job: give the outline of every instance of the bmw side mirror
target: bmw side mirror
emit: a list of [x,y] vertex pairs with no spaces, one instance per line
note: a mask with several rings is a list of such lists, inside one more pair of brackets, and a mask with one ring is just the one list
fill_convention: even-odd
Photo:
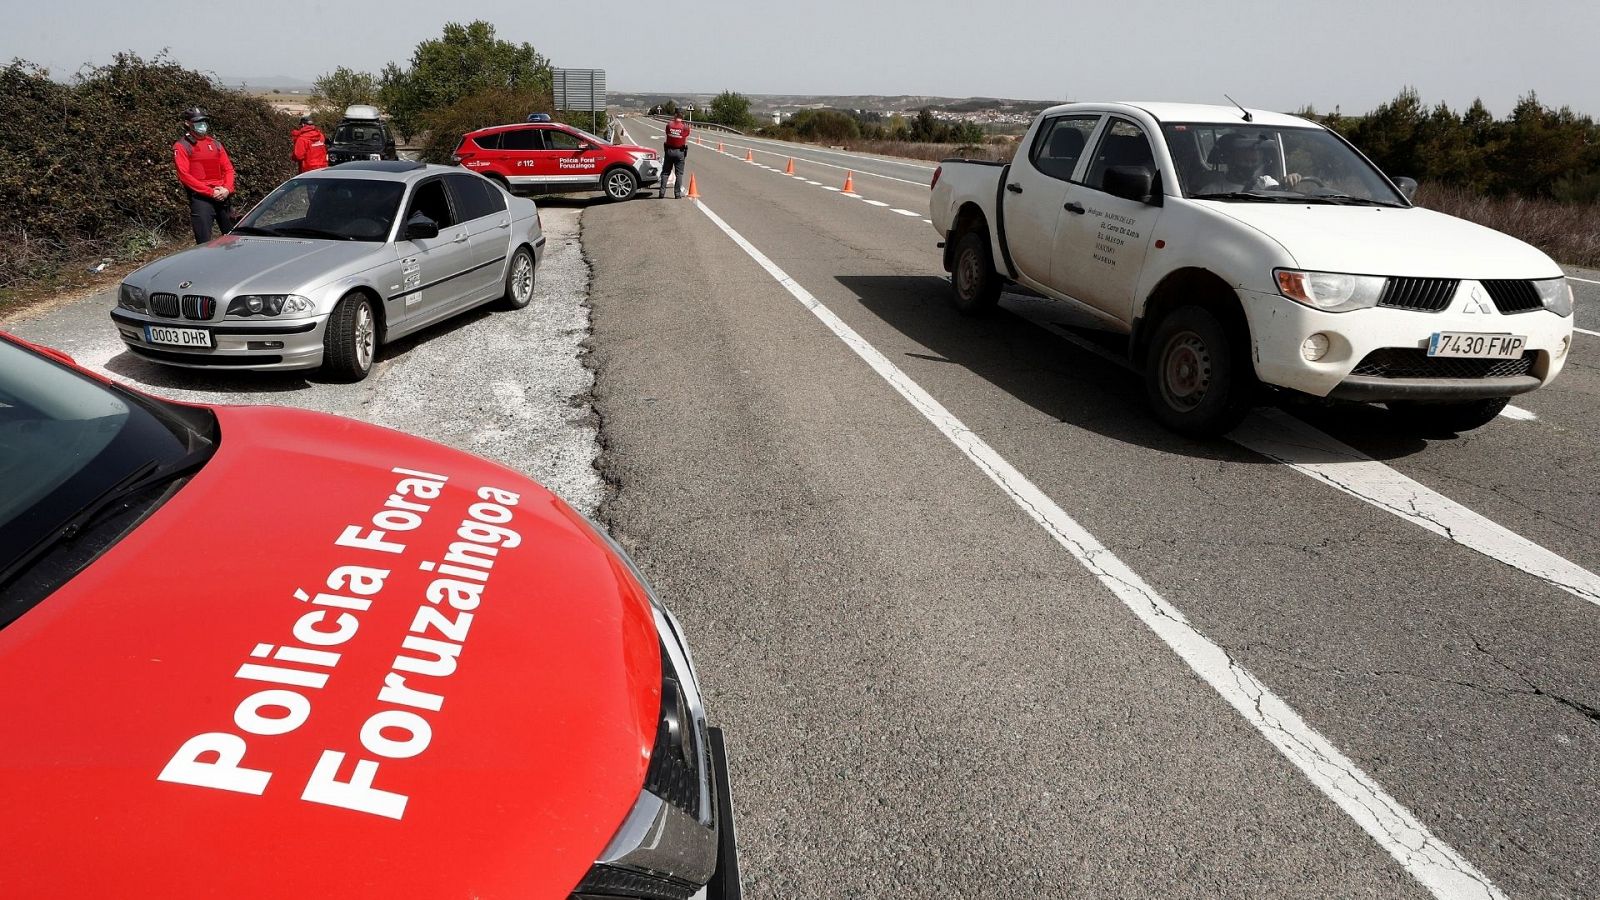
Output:
[[1406,177],[1399,177],[1393,180],[1395,184],[1407,201],[1413,201],[1418,187],[1418,183],[1414,178]]
[[1150,205],[1161,205],[1160,195],[1156,190],[1157,181],[1156,174],[1152,169],[1144,166],[1112,166],[1106,170],[1103,183],[1104,191],[1120,198]]
[[409,218],[406,223],[404,235],[406,240],[431,239],[437,237],[439,233],[439,228],[436,222],[424,214],[416,213]]

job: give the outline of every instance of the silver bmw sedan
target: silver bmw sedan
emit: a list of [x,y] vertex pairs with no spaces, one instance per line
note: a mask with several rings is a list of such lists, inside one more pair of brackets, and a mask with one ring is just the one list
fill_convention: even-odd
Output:
[[176,366],[267,370],[323,367],[336,377],[358,381],[370,373],[380,345],[488,301],[516,310],[530,303],[545,241],[534,201],[511,196],[486,178],[460,169],[405,161],[368,161],[308,172],[285,182],[252,209],[229,234],[140,268],[123,280],[112,318],[129,350],[145,359]]

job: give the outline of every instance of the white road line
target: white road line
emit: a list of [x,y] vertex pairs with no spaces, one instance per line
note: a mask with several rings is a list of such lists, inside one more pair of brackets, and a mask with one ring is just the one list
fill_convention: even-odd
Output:
[[1504,898],[1487,877],[1437,837],[1409,811],[1224,650],[1196,630],[1185,617],[1022,474],[867,341],[705,205],[696,203],[706,216],[925,417],[1004,492],[1091,573],[1320,790],[1437,898]]
[[841,189],[833,186],[821,185],[821,187],[825,190],[837,192],[841,192]]
[[[744,136],[739,136],[744,140],[756,143],[763,143],[778,146],[785,146],[802,148],[816,153],[852,159],[861,159],[929,171],[931,172],[935,167],[906,161],[864,154],[836,151],[819,148],[813,145],[762,139]],[[659,124],[652,121],[652,126],[660,128]]]
[[[794,157],[808,164],[833,168],[843,171],[849,171],[859,174],[928,188],[928,182],[900,178],[863,170],[857,167],[843,166],[805,158],[794,153],[781,153],[757,147],[744,147],[734,144],[729,144],[737,149],[745,149],[786,158]],[[877,158],[834,153],[836,154],[869,162],[893,162]],[[914,166],[916,168],[923,168],[931,172],[934,167]],[[803,149],[829,153],[809,147]],[[911,164],[896,163],[903,165]]]
[[862,197],[863,202],[873,206],[885,208],[889,207],[888,203],[881,201],[869,199]]
[[931,219],[925,218],[921,220],[927,224],[932,224]]
[[1575,326],[1574,331],[1592,336],[1600,337],[1600,332],[1576,327]]
[[1531,411],[1512,405],[1508,405],[1501,411],[1500,416],[1513,420],[1520,421],[1536,421],[1538,417]]
[[[821,186],[820,182],[802,178],[808,184],[816,186]],[[796,176],[798,179],[802,176]]]
[[[1477,513],[1278,409],[1257,409],[1227,436],[1230,440],[1472,550],[1523,571],[1587,601],[1600,605],[1600,577]],[[1138,371],[1125,357],[1080,337],[1068,329],[1057,325],[1045,329],[1076,345],[1132,372]],[[1519,420],[1535,420],[1536,414],[1510,405],[1502,415]]]
[[920,213],[899,208],[895,208],[890,211],[909,217],[920,217]]
[[1285,464],[1303,474],[1477,552],[1525,572],[1593,604],[1600,605],[1600,577],[1571,562],[1279,410],[1261,408],[1228,435],[1230,439],[1251,450]]
[[1584,283],[1600,285],[1600,281],[1583,278],[1575,276],[1567,275],[1566,277],[1571,280],[1579,281]]

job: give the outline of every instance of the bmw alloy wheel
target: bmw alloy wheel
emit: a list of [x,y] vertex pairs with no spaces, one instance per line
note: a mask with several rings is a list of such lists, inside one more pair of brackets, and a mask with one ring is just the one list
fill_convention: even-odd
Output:
[[375,331],[373,317],[370,307],[365,303],[361,303],[357,309],[354,333],[354,348],[358,365],[363,372],[371,366],[375,347]]

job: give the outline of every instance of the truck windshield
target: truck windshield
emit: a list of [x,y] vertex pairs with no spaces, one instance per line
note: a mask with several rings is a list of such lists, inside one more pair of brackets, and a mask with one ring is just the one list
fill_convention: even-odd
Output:
[[355,122],[345,122],[338,125],[335,130],[334,143],[341,144],[382,145],[386,142],[382,126],[377,123]]
[[373,179],[302,177],[285,182],[253,209],[234,230],[234,234],[296,237],[381,242],[386,240],[395,219],[404,189],[401,183]]
[[1185,197],[1240,202],[1302,202],[1355,203],[1363,205],[1408,206],[1407,202],[1388,182],[1381,173],[1339,138],[1324,129],[1258,126],[1245,123],[1165,123],[1162,128],[1178,172]]

